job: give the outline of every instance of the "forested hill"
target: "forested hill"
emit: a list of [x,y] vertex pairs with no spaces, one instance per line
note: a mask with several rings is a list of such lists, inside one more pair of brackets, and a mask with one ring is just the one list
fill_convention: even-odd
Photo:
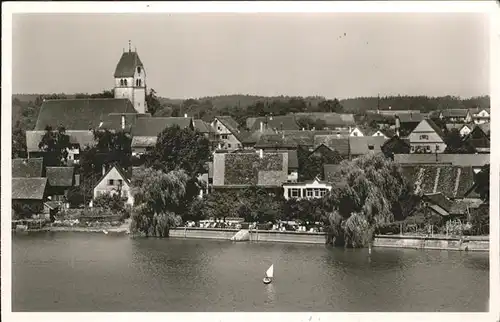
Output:
[[[385,97],[363,97],[344,99],[339,101],[345,112],[354,113],[361,113],[367,110],[376,110],[379,103],[381,109],[386,109],[403,110],[407,109],[418,110],[425,112],[441,109],[452,108],[471,108],[476,106],[483,107],[490,107],[490,100],[489,96],[482,96],[462,99],[462,98],[450,96],[439,97],[417,96],[389,96]],[[320,102],[325,101],[326,97],[317,96],[305,97],[279,96],[269,97],[250,95],[227,95],[223,96],[206,97],[195,99],[190,99],[191,103],[201,102],[206,103],[210,102],[213,107],[218,110],[234,107],[246,108],[259,102],[269,103],[277,101],[286,102],[293,98],[303,99],[307,105],[316,108]],[[183,100],[158,97],[162,104],[175,106],[180,104]]]

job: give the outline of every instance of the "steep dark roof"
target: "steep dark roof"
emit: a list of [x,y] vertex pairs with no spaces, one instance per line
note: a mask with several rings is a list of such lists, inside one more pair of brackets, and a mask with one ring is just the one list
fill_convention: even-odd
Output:
[[211,125],[204,121],[200,119],[195,119],[194,121],[194,125],[197,130],[202,133],[213,133],[214,131],[214,130]]
[[423,115],[419,112],[417,113],[398,113],[397,115],[399,118],[401,123],[418,123],[425,119],[425,115]]
[[149,118],[145,117],[143,118],[138,118],[133,126],[132,125],[131,133],[134,137],[138,136],[153,137],[157,137],[165,128],[177,125],[181,128],[185,128],[189,127],[192,121],[192,118],[180,117],[151,117]]
[[446,165],[411,166],[410,166],[406,165],[402,166],[403,174],[409,182],[414,183],[416,193],[421,192],[425,194],[432,193],[441,193],[449,198],[463,198],[474,185],[474,172],[472,167],[465,167]]
[[43,158],[32,158],[28,159],[12,159],[12,177],[14,178],[25,177],[23,178],[36,177],[42,177],[43,171]]
[[133,77],[135,73],[135,70],[137,66],[143,67],[143,65],[137,53],[138,52],[133,52],[124,52],[121,57],[116,67],[114,75],[115,78],[120,77]]
[[300,129],[297,123],[294,115],[283,115],[279,116],[256,117],[253,123],[252,127],[248,129],[252,132],[256,130],[260,130],[260,122],[267,124],[266,128],[270,129],[283,130],[298,130]]
[[[70,144],[78,144],[82,149],[86,146],[93,146],[95,143],[94,139],[93,132],[88,130],[79,130],[75,131],[66,131],[66,135],[68,135],[70,140]],[[46,131],[26,131],[26,143],[28,152],[35,152],[40,151],[39,144],[42,138]]]
[[350,151],[351,155],[362,155],[370,153],[378,153],[382,152],[381,147],[387,139],[381,136],[365,136],[363,137],[349,137]]
[[49,185],[53,187],[71,187],[73,184],[74,167],[46,167],[46,176],[48,180]]
[[102,99],[67,99],[47,100],[43,103],[39,113],[35,129],[36,130],[44,131],[46,126],[51,126],[56,129],[59,126],[64,126],[66,130],[87,130],[97,128],[107,117],[111,113],[137,113],[129,99],[116,99],[108,98]]
[[297,151],[295,150],[289,150],[288,152],[287,150],[288,156],[288,168],[291,169],[297,169],[299,166],[298,162],[298,158]]
[[229,131],[233,132],[237,132],[239,128],[239,126],[237,122],[230,116],[216,116],[216,117]]
[[117,130],[122,130],[122,116],[126,117],[125,118],[125,130],[129,131],[135,123],[138,118],[147,118],[152,116],[149,114],[127,113],[112,113],[104,117],[103,125],[99,128],[105,129],[119,131]]
[[320,146],[320,145],[324,145],[333,151],[337,151],[340,155],[348,155],[350,150],[349,145],[349,139],[346,135],[344,137],[336,135],[316,135],[314,138],[314,147],[316,148]]
[[28,199],[39,200],[43,200],[47,182],[47,178],[12,178],[12,199],[19,199],[24,200]]

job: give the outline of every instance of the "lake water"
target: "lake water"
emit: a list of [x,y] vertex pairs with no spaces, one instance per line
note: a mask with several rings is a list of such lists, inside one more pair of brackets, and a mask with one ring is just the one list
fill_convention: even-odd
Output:
[[[12,298],[12,311],[181,311],[380,311],[486,311],[489,292],[489,264],[488,253],[466,253],[460,252],[373,248],[370,256],[367,250],[347,250],[318,245],[258,243],[184,239],[132,239],[128,237],[99,234],[58,232],[23,235],[13,235]],[[262,283],[264,272],[274,263],[275,281],[267,286]]]

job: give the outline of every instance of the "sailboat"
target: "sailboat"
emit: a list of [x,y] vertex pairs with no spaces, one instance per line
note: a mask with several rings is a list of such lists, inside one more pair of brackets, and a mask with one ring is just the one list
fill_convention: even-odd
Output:
[[273,263],[268,269],[266,272],[266,277],[263,278],[263,283],[266,284],[270,284],[272,281],[273,277],[273,273],[274,269],[273,268]]

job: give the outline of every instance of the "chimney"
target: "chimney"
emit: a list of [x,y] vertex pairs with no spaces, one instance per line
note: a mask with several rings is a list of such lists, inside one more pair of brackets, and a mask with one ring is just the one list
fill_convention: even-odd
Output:
[[188,116],[188,114],[184,114],[184,118],[187,118]]
[[305,129],[306,128],[302,127],[302,131],[305,131]]
[[263,123],[261,120],[260,125],[260,132],[263,132]]
[[124,129],[125,129],[126,122],[125,121],[125,117],[123,114],[121,117],[121,128]]
[[260,149],[259,152],[259,156],[262,160],[263,156],[263,149]]
[[390,106],[388,108],[390,111],[392,107]]
[[106,169],[104,163],[102,166],[102,175],[104,176],[106,172]]
[[75,174],[75,184],[73,185],[78,186],[80,185],[80,174]]

